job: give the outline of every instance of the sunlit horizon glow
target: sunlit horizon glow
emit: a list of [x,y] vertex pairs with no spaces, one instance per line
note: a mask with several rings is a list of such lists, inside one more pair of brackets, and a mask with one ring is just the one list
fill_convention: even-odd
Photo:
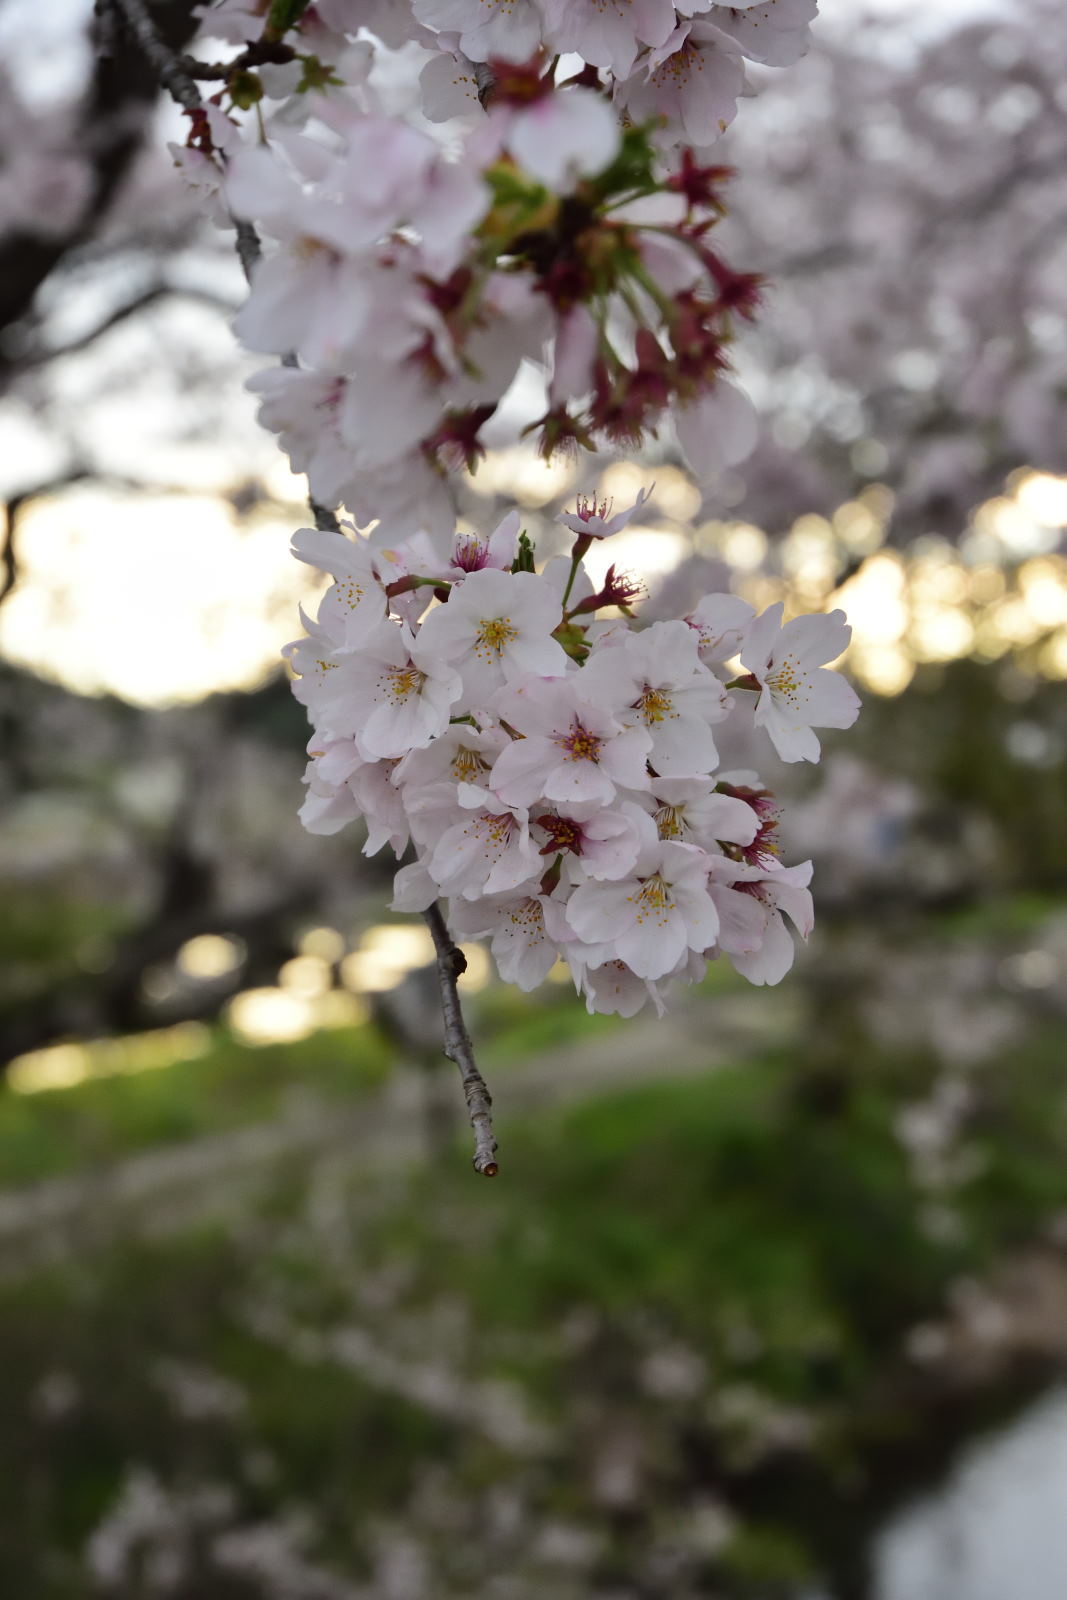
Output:
[[300,631],[297,607],[319,586],[310,570],[293,561],[287,549],[294,522],[278,513],[257,515],[241,527],[229,502],[211,494],[129,496],[89,484],[43,499],[28,508],[19,526],[19,581],[0,609],[0,652],[8,660],[85,695],[112,694],[144,707],[195,701],[215,691],[255,688],[276,668],[282,645]]

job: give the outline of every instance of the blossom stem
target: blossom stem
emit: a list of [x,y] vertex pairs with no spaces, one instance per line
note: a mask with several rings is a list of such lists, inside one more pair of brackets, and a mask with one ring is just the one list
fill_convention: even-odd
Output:
[[591,535],[580,535],[576,538],[572,551],[572,563],[566,586],[562,598],[562,607],[565,613],[566,608],[579,567],[592,542]]
[[387,597],[392,598],[424,586],[447,589],[451,587],[444,579],[414,575],[410,574],[387,585],[385,591]]
[[657,307],[669,327],[676,320],[678,308],[669,295],[665,293],[641,260],[635,253],[635,258],[629,263],[629,270],[632,277],[642,288]]
[[463,1018],[457,987],[458,979],[466,968],[466,959],[451,938],[439,903],[435,901],[423,914],[434,942],[444,1024],[444,1054],[459,1067],[471,1125],[474,1132],[475,1148],[472,1164],[476,1172],[487,1177],[495,1176],[499,1170],[495,1156],[497,1146],[491,1115],[491,1096],[474,1059],[472,1043]]

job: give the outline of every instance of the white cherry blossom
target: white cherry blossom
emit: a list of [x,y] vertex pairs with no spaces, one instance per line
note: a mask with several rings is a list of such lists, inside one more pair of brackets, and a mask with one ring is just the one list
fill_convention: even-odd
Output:
[[464,53],[441,50],[426,63],[420,75],[420,92],[422,111],[429,121],[438,123],[460,118],[474,118],[480,121],[484,114],[480,99],[475,64]]
[[411,750],[400,762],[395,781],[416,791],[442,783],[467,783],[484,784],[496,758],[509,741],[507,735],[497,727],[482,729],[468,722],[450,725],[426,747]]
[[684,844],[658,840],[643,851],[632,876],[614,882],[587,882],[576,887],[567,904],[565,916],[579,938],[589,943],[609,942],[617,955],[639,978],[656,980],[670,974],[690,949],[701,953],[714,945],[719,926],[718,914],[707,888],[708,870],[706,852]]
[[314,710],[335,733],[353,735],[366,759],[403,756],[412,749],[427,745],[448,727],[450,711],[461,695],[460,675],[444,665],[416,639],[405,625],[382,619],[364,634],[355,650],[336,656],[331,670],[323,680]]
[[619,150],[621,135],[617,117],[607,100],[589,90],[571,89],[541,97],[517,111],[503,110],[498,114],[507,121],[506,144],[513,157],[526,171],[557,193],[569,193],[581,177],[596,175],[609,165]]
[[[302,638],[284,650],[313,727],[301,817],[310,833],[365,828],[364,852],[411,853],[394,873],[394,908],[417,914],[442,899],[454,937],[486,939],[503,979],[532,990],[562,957],[591,1009],[631,1016],[724,957],[754,983],[777,983],[794,959],[790,921],[805,938],[811,927],[810,866],[780,863],[777,800],[754,773],[717,774],[716,726],[751,713],[787,760],[818,758],[814,727],[849,725],[859,705],[851,688],[825,667],[849,639],[841,613],[783,623],[780,604],[759,616],[737,595],[705,595],[681,621],[634,618],[639,581],[614,571],[595,588],[581,556],[639,516],[652,490],[623,510],[587,497],[558,517],[574,547],[536,570],[514,510],[487,536],[456,529],[451,481],[514,426],[512,386],[525,363],[547,377],[546,412],[532,423],[544,454],[649,438],[666,425],[702,479],[744,460],[757,441],[757,416],[746,394],[718,374],[731,338],[756,307],[757,279],[728,265],[708,232],[720,213],[720,170],[702,156],[734,116],[748,59],[783,66],[804,51],[817,0],[317,0],[291,34],[295,58],[257,68],[264,96],[254,109],[206,107],[177,157],[221,223],[229,208],[254,226],[263,246],[236,326],[244,346],[287,361],[250,379],[262,420],[309,482],[316,515],[344,506],[356,525],[297,531],[292,553],[331,579]],[[242,0],[224,0],[217,21],[236,44],[259,37],[263,19]],[[417,92],[392,83],[382,46],[428,52]],[[730,692],[715,669],[740,654],[744,670]],[[576,51],[557,85],[551,59]]]
[[760,692],[754,715],[756,725],[765,728],[782,760],[819,760],[820,744],[813,727],[848,728],[855,722],[860,708],[859,697],[845,679],[823,665],[843,654],[852,635],[842,611],[798,617],[782,626],[783,605],[779,601],[751,623],[741,658]]
[[725,662],[740,652],[750,623],[755,614],[754,608],[739,596],[725,593],[712,593],[703,597],[695,608],[684,619],[696,633],[699,657],[706,664]]
[[319,620],[343,648],[349,648],[375,623],[384,619],[387,605],[384,587],[380,581],[368,543],[352,530],[355,536],[349,539],[344,533],[305,528],[294,533],[291,545],[292,553],[300,560],[330,574],[335,580],[320,604]]
[[485,62],[492,56],[523,62],[533,55],[541,41],[542,21],[540,12],[533,0],[413,0],[413,9],[418,20],[436,31],[458,34],[458,47],[471,61]]
[[729,5],[723,0],[712,11],[712,20],[734,39],[745,56],[764,65],[779,67],[791,66],[806,53],[810,43],[810,24],[818,13],[818,0],[764,0],[764,4]]
[[562,904],[552,897],[539,894],[499,897],[455,903],[451,920],[453,933],[461,937],[490,937],[490,948],[501,977],[527,993],[539,986],[559,958],[559,947],[574,938],[564,918]]
[[443,832],[429,860],[429,870],[443,893],[473,900],[483,896],[507,892],[539,880],[544,865],[530,836],[528,812],[523,807],[508,807],[487,790],[475,784],[461,784],[457,798],[466,815]]
[[744,391],[720,378],[713,387],[692,403],[679,408],[674,419],[675,431],[684,454],[698,479],[713,477],[725,468],[737,465],[752,453],[758,438],[758,417],[751,400]]
[[659,1016],[664,1014],[665,1008],[656,984],[639,977],[621,960],[609,958],[592,967],[583,961],[580,952],[568,948],[565,953],[579,990],[585,996],[588,1013],[616,1014],[624,1018],[635,1016],[651,999]]
[[650,800],[654,807],[653,816],[660,838],[698,845],[708,851],[715,851],[720,842],[747,846],[756,838],[759,825],[756,813],[745,801],[716,791],[708,779],[657,777],[652,780]]
[[507,678],[530,672],[548,675],[565,673],[568,664],[563,648],[551,635],[562,619],[557,595],[541,576],[530,573],[513,574],[487,568],[472,573],[454,586],[447,602],[426,616],[420,631],[421,646],[441,660],[452,663],[462,676],[463,692],[469,704],[484,705]]

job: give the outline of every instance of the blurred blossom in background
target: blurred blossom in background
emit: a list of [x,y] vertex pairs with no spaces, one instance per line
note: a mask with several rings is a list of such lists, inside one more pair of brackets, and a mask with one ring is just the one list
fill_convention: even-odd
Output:
[[[0,1527],[0,1592],[26,1600],[437,1600],[723,1596],[736,1600],[1061,1600],[1067,1432],[1061,1383],[1067,1347],[1067,843],[1067,213],[1067,24],[1057,1],[828,4],[809,55],[788,73],[753,72],[754,93],[719,148],[733,166],[726,254],[770,280],[763,318],[737,341],[736,366],[762,417],[757,452],[701,490],[667,436],[641,460],[540,461],[520,438],[541,380],[521,372],[481,468],[460,486],[460,523],[484,534],[514,502],[541,556],[554,550],[556,513],[582,492],[627,504],[654,480],[655,492],[609,554],[648,585],[644,616],[675,615],[711,585],[790,611],[845,609],[864,717],[818,773],[778,772],[789,851],[814,856],[821,921],[803,962],[781,990],[747,992],[718,972],[663,1025],[586,1018],[559,972],[533,997],[501,989],[474,946],[464,987],[507,1142],[507,1178],[473,1189],[452,1139],[457,1086],[440,1063],[430,944],[421,924],[387,917],[391,875],[348,837],[308,838],[296,822],[306,733],[278,657],[318,579],[287,551],[306,493],[255,421],[229,326],[244,289],[228,237],[200,220],[165,151],[181,121],[135,62],[101,85],[87,44],[88,4],[0,0],[0,744],[0,955],[0,1431],[11,1459]],[[115,137],[88,142],[79,119],[87,83]],[[382,92],[402,104],[412,64],[389,61]],[[724,767],[756,759],[738,739]]]

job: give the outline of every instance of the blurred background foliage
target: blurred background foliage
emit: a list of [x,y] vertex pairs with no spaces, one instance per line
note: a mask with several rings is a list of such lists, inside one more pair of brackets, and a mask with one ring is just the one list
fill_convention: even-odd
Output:
[[[119,139],[93,143],[94,181],[45,238],[20,223],[0,239],[4,538],[0,609],[0,880],[0,1430],[9,1462],[0,1525],[0,1592],[26,1600],[586,1600],[1058,1600],[1067,1563],[1061,1508],[1067,1485],[1067,1101],[1064,1078],[1067,951],[1067,520],[1063,174],[1067,29],[1047,0],[923,12],[840,6],[795,72],[761,76],[730,137],[732,259],[771,274],[766,319],[738,343],[737,364],[767,423],[754,461],[699,491],[666,440],[641,463],[540,464],[517,443],[519,404],[461,499],[461,518],[484,531],[513,499],[544,554],[563,500],[591,488],[621,500],[654,477],[647,523],[613,539],[610,557],[649,576],[648,617],[714,585],[794,609],[847,608],[865,713],[815,772],[784,771],[739,741],[726,764],[757,764],[786,797],[789,853],[816,859],[817,935],[782,989],[762,992],[718,971],[663,1023],[586,1017],[562,982],[528,998],[497,986],[473,951],[465,996],[500,1113],[504,1170],[494,1185],[469,1178],[421,925],[385,917],[390,875],[350,837],[307,838],[295,821],[306,729],[276,662],[313,579],[286,554],[303,495],[256,431],[225,322],[241,291],[226,239],[198,225],[162,153],[175,124],[131,58],[93,69],[77,0],[53,11],[5,0],[5,128],[79,137],[120,106]],[[170,4],[167,25],[187,37],[190,8]]]

